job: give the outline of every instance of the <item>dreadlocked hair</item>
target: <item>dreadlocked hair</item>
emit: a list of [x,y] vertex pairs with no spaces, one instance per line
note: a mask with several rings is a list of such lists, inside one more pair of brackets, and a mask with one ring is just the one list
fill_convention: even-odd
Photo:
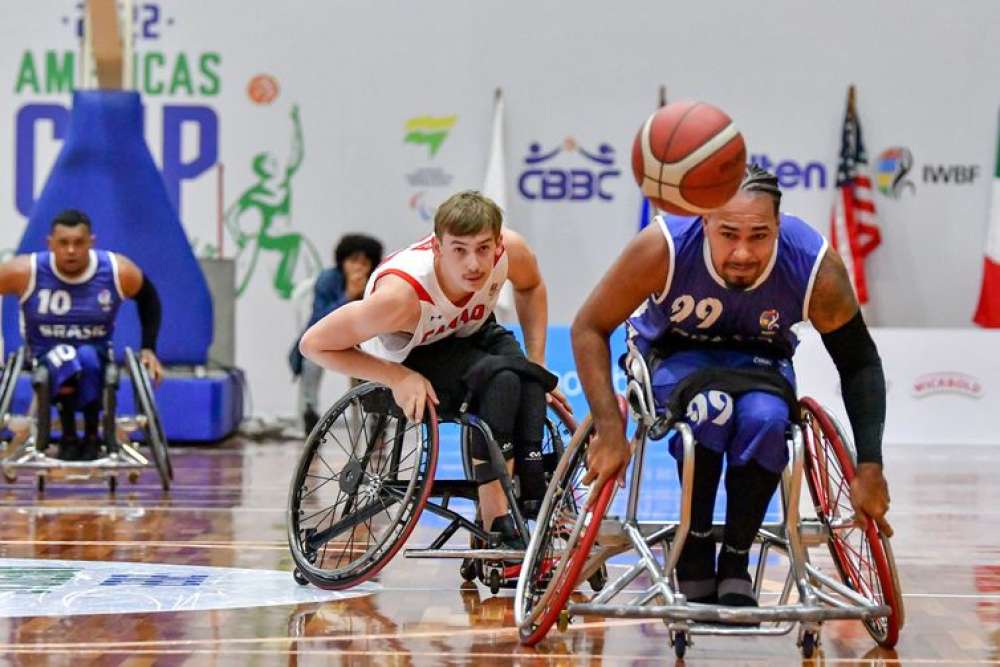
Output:
[[748,163],[746,168],[744,177],[739,190],[750,193],[758,193],[766,195],[772,198],[774,205],[774,210],[776,217],[779,213],[780,203],[782,194],[776,176],[754,163]]

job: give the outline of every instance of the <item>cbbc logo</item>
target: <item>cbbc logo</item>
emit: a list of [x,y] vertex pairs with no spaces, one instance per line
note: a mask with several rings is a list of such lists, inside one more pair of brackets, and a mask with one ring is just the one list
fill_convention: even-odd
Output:
[[803,163],[790,159],[773,160],[768,154],[751,154],[749,160],[763,169],[775,174],[782,189],[826,189],[828,181],[826,165],[818,161],[811,161]]
[[[608,180],[619,177],[622,173],[615,165],[615,149],[609,144],[601,142],[596,151],[589,151],[580,146],[573,137],[567,137],[560,145],[549,151],[543,151],[542,146],[539,142],[532,143],[524,160],[526,167],[518,179],[518,189],[522,197],[529,200],[558,201],[586,201],[596,198],[606,201],[612,201],[614,196],[608,189]],[[566,169],[549,162],[564,152],[568,154],[576,153],[584,158],[584,165]]]

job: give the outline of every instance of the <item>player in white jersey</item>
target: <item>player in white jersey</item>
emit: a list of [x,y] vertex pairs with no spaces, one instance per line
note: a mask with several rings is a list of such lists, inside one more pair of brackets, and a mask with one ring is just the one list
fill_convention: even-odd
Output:
[[[545,489],[540,450],[546,409],[546,393],[565,404],[565,399],[554,388],[555,378],[544,370],[547,321],[547,292],[533,252],[519,234],[502,227],[502,213],[495,203],[477,192],[460,192],[447,199],[436,211],[434,235],[389,257],[371,276],[363,299],[346,305],[323,318],[303,334],[299,350],[315,363],[346,375],[379,382],[391,388],[395,400],[411,422],[422,419],[427,401],[437,405],[439,412],[454,414],[472,391],[470,411],[489,425],[512,471],[516,465],[521,482],[521,499],[528,513],[541,502]],[[515,534],[502,487],[487,462],[485,445],[474,432],[472,446],[483,526],[506,537]],[[498,324],[492,314],[505,279],[514,286],[516,310],[524,335],[527,358],[512,334]]]

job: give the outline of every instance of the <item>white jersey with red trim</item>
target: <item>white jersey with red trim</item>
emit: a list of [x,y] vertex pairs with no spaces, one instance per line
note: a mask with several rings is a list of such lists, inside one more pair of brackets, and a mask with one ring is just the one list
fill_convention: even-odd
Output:
[[434,253],[432,247],[432,236],[390,256],[373,273],[366,286],[364,297],[370,296],[379,279],[386,275],[395,275],[409,282],[419,298],[420,318],[413,333],[401,332],[381,334],[360,344],[362,350],[377,357],[401,363],[415,347],[430,344],[452,335],[465,338],[478,331],[495,308],[508,272],[508,257],[502,245],[498,248],[492,272],[481,288],[460,305],[451,302],[440,288],[434,268]]

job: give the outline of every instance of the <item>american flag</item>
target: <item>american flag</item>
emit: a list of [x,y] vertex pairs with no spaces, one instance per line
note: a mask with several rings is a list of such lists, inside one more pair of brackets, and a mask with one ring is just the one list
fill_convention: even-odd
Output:
[[869,301],[864,262],[866,258],[881,242],[880,230],[875,224],[875,210],[871,180],[867,172],[868,163],[855,103],[855,88],[851,86],[848,92],[848,101],[843,127],[836,186],[837,192],[831,215],[831,243],[845,263],[857,296],[858,302],[863,305]]

